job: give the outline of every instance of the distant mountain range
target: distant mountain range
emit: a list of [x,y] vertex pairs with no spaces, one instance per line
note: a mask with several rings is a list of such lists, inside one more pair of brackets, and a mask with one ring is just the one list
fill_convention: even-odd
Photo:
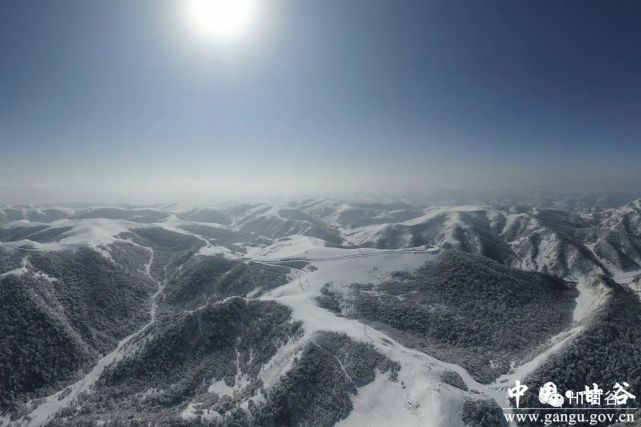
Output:
[[[264,203],[211,206],[156,205],[151,207],[112,206],[0,207],[0,426],[173,425],[322,426],[341,425],[504,426],[501,408],[510,407],[506,389],[517,380],[537,384],[552,381],[567,388],[582,389],[593,382],[608,386],[624,380],[641,393],[641,198],[579,196],[572,198],[496,198],[433,204],[425,202],[353,202],[328,199],[309,199],[277,204]],[[542,406],[535,398],[527,406]]]

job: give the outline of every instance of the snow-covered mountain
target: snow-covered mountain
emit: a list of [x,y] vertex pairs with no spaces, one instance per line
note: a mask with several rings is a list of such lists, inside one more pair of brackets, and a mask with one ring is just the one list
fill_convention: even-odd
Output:
[[[595,202],[447,204],[427,206],[402,202],[355,202],[311,199],[279,204],[264,203],[211,206],[164,206],[0,207],[0,425],[302,425],[358,425],[495,426],[504,424],[501,408],[509,406],[505,389],[516,380],[555,381],[582,389],[580,382],[607,382],[615,377],[641,388],[641,285],[641,199],[616,206]],[[591,343],[608,341],[613,351],[595,356]]]

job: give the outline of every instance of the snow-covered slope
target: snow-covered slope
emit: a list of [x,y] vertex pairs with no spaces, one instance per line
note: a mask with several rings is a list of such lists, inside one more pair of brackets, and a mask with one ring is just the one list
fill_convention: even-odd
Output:
[[[0,285],[2,289],[0,333],[0,391],[0,425],[85,424],[134,420],[155,425],[203,422],[227,425],[421,425],[443,427],[480,424],[476,417],[500,422],[507,384],[536,374],[614,314],[613,305],[641,294],[641,200],[617,207],[562,210],[542,206],[484,205],[417,206],[404,202],[361,203],[323,199],[274,204],[145,207],[103,206],[75,208],[9,207],[0,209]],[[507,302],[523,309],[509,328],[495,324]],[[523,330],[527,343],[513,343],[519,328],[536,323],[536,330]],[[636,373],[620,363],[622,375],[634,382]],[[543,322],[527,316],[538,312],[555,321]],[[19,354],[27,363],[16,365],[10,354]],[[477,323],[473,338],[467,328],[472,321]],[[492,342],[492,351],[478,343]]]

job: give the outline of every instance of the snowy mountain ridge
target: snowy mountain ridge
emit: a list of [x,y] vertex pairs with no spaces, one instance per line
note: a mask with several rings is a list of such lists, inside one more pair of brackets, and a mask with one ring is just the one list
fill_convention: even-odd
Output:
[[[517,379],[536,378],[569,351],[582,351],[583,342],[614,314],[613,307],[625,300],[637,306],[641,273],[641,200],[616,207],[566,211],[541,207],[470,205],[419,207],[404,203],[353,203],[323,199],[273,205],[261,204],[201,208],[184,207],[6,208],[0,209],[0,279],[3,291],[0,370],[5,378],[0,391],[0,425],[97,425],[108,421],[129,425],[144,423],[176,425],[364,425],[384,422],[433,426],[490,425],[503,422],[500,407],[509,407],[505,388]],[[620,373],[632,383],[641,382],[633,369]],[[18,354],[30,364],[17,364],[8,354]]]

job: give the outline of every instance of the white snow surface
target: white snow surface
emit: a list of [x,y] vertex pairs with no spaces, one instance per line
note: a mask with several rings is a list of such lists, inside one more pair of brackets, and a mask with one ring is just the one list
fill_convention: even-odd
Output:
[[[573,316],[575,326],[552,338],[537,356],[487,385],[477,383],[465,369],[403,346],[383,333],[363,325],[359,321],[337,316],[314,303],[323,286],[329,284],[335,292],[345,292],[352,283],[379,283],[387,279],[393,271],[413,271],[437,254],[422,247],[395,250],[335,248],[327,246],[325,241],[307,236],[296,235],[281,239],[266,247],[247,247],[247,255],[235,254],[179,227],[184,222],[172,215],[164,221],[154,224],[142,224],[123,220],[101,219],[62,219],[46,225],[53,227],[73,227],[56,243],[40,243],[29,240],[1,243],[5,247],[48,251],[79,247],[91,247],[110,258],[104,247],[118,240],[117,235],[131,229],[156,226],[200,238],[205,244],[198,254],[206,256],[220,255],[270,264],[287,259],[306,260],[317,269],[292,269],[290,282],[264,295],[260,299],[274,300],[291,308],[294,320],[303,321],[304,336],[279,348],[275,356],[261,370],[259,376],[268,390],[290,368],[294,357],[320,331],[343,332],[355,340],[371,343],[382,353],[402,366],[397,383],[390,380],[387,374],[378,373],[374,381],[360,389],[352,399],[354,410],[339,425],[348,426],[375,425],[413,425],[447,427],[460,424],[460,407],[465,397],[480,398],[475,394],[467,393],[440,382],[440,374],[445,370],[453,370],[460,374],[467,386],[495,399],[502,406],[508,406],[506,390],[517,379],[521,381],[580,333],[585,323],[607,298],[609,291],[592,275],[568,278],[576,281],[579,294]],[[162,284],[158,283],[158,291],[153,298],[150,322],[137,332],[121,340],[116,349],[102,358],[87,375],[74,384],[40,401],[29,402],[31,419],[23,418],[15,425],[26,426],[40,426],[61,409],[72,404],[80,393],[90,390],[106,367],[122,358],[130,349],[130,341],[156,320],[156,300],[162,291]],[[449,241],[447,232],[460,225],[459,212],[483,209],[477,206],[425,208],[425,215],[398,224],[409,226],[419,224],[444,213],[449,218],[443,241]],[[543,234],[534,266],[522,265],[525,270],[538,270],[553,263],[557,255],[554,250],[556,235]],[[373,241],[391,224],[381,224],[343,231],[348,242],[361,244]],[[641,271],[625,273],[615,270],[614,279],[636,291],[641,298]],[[209,389],[212,393],[232,395],[243,388],[243,378],[236,378],[236,385],[230,388],[221,380],[211,383]],[[279,216],[277,206],[266,210],[264,204],[249,210],[246,215]],[[0,274],[0,278],[27,273],[30,268],[26,257],[20,268]],[[543,231],[534,219],[525,225],[530,233]],[[521,218],[520,214],[508,215],[504,231]],[[189,405],[182,415],[187,419],[195,418],[194,405]],[[349,205],[342,204],[333,216],[333,221],[342,210],[349,209]],[[20,220],[9,225],[16,226],[36,223]],[[36,276],[45,280],[57,280],[35,271]],[[0,426],[10,425],[8,417],[0,418]],[[205,412],[204,418],[215,419],[217,414]],[[521,242],[513,241],[511,245],[516,250]],[[256,402],[263,396],[252,396]]]
[[10,242],[3,242],[2,246],[9,248],[14,248],[29,249],[41,251],[55,251],[83,247],[91,247],[110,260],[111,257],[104,247],[118,240],[116,236],[131,229],[141,227],[141,224],[136,223],[125,220],[101,219],[63,219],[46,224],[52,228],[73,227],[64,233],[58,241],[49,243],[41,243],[26,239]]
[[[291,282],[264,295],[261,299],[274,300],[291,308],[294,320],[302,321],[305,334],[298,345],[313,340],[314,332],[329,331],[346,334],[355,340],[373,344],[379,352],[402,365],[397,382],[390,380],[387,374],[378,373],[375,381],[363,387],[353,399],[354,410],[340,425],[348,426],[373,425],[398,425],[451,426],[460,421],[459,409],[464,397],[467,393],[441,383],[440,374],[448,368],[460,373],[468,385],[474,388],[482,388],[463,368],[439,361],[423,353],[406,348],[384,334],[366,326],[356,320],[337,316],[317,305],[315,299],[324,285],[330,282],[334,290],[344,290],[352,283],[377,283],[388,278],[393,271],[413,271],[437,255],[424,251],[393,251],[333,248],[323,247],[318,241],[298,236],[290,241],[267,248],[253,259],[271,260],[287,257],[309,259],[316,269],[312,271],[301,271],[293,275]],[[281,376],[284,368],[279,366],[278,372]]]
[[573,314],[573,321],[578,324],[595,312],[607,299],[609,291],[603,284],[600,279],[590,279],[586,277],[580,277],[577,282],[576,289],[580,292],[576,299],[576,305]]

